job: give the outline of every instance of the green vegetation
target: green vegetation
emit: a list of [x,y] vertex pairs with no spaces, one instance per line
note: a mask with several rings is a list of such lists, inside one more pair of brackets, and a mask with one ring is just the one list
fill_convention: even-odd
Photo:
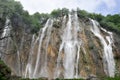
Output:
[[109,14],[106,16],[100,15],[102,14],[88,13],[88,12],[84,10],[80,10],[78,7],[77,12],[79,17],[83,19],[86,18],[91,18],[98,21],[102,27],[107,28],[109,30],[120,34],[120,14],[111,15]]
[[0,17],[4,17],[2,16],[7,17],[11,17],[14,13],[21,14],[22,14],[23,10],[23,8],[21,4],[19,3],[21,2],[16,2],[13,0],[0,0]]
[[8,80],[10,77],[11,73],[10,69],[6,66],[2,60],[0,60],[0,80]]
[[[118,33],[120,33],[120,19],[119,21],[120,17],[120,14],[110,15],[110,14],[106,16],[100,15],[102,14],[89,13],[83,10],[79,10],[82,11],[80,12],[84,14],[81,15],[85,18],[90,18],[94,19],[98,21],[102,27],[106,28],[111,31]],[[81,13],[79,13],[79,14],[80,14]]]
[[120,80],[120,77],[110,78],[111,77],[107,77],[102,80]]
[[26,28],[30,28],[32,33],[34,33],[38,32],[39,28],[41,28],[48,18],[50,17],[49,14],[43,14],[45,13],[39,14],[41,13],[36,13],[32,15],[29,14],[28,11],[23,10],[23,8],[20,2],[17,2],[13,0],[0,0],[0,24],[3,24],[1,25],[0,26],[0,28],[5,26],[2,26],[5,24],[6,18],[12,19],[11,20],[11,22],[13,25],[12,24],[13,28],[15,24],[16,27],[16,25],[19,26],[23,27],[30,26]]
[[[12,22],[13,20],[16,16],[18,20],[15,20],[19,22],[21,20],[22,23],[19,24],[22,24],[23,27],[25,25],[30,26],[26,28],[30,28],[30,29],[32,33],[36,33],[38,32],[40,28],[42,28],[45,23],[47,19],[51,17],[52,18],[57,18],[65,16],[63,15],[68,15],[69,11],[68,9],[64,8],[60,9],[56,9],[51,12],[51,14],[38,13],[38,12],[32,15],[30,15],[27,11],[23,10],[23,8],[20,2],[19,2],[12,0],[0,0],[0,22],[3,22],[0,24],[4,24],[6,19],[6,17],[11,19]],[[79,10],[81,9],[77,8],[78,17],[82,19],[87,18],[91,18],[97,20],[100,24],[101,26],[106,28],[112,31],[120,33],[120,14],[110,15],[104,16],[100,14],[90,13],[88,13],[88,12],[84,10]]]
[[68,15],[69,11],[68,9],[64,8],[60,9],[53,10],[51,13],[51,16],[54,18],[63,17],[64,15]]
[[120,17],[120,14],[116,14],[114,15],[108,15],[100,21],[101,26],[108,28],[108,29],[113,31],[116,32],[120,32],[120,19],[119,21]]

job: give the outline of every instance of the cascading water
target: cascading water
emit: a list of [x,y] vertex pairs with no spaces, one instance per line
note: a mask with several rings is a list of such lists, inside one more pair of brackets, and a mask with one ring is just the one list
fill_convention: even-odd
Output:
[[[40,29],[39,33],[38,35],[34,34],[32,37],[31,33],[27,38],[26,32],[24,31],[26,33],[19,33],[23,35],[18,35],[20,39],[19,41],[15,38],[16,36],[10,39],[15,41],[11,42],[8,38],[0,41],[0,46],[5,46],[5,48],[3,47],[0,48],[0,52],[2,50],[7,50],[15,47],[17,49],[9,52],[11,53],[15,53],[11,55],[4,55],[6,64],[10,65],[11,69],[14,73],[13,74],[27,78],[46,78],[50,79],[63,78],[67,79],[78,78],[86,78],[92,74],[97,76],[98,75],[104,76],[106,74],[111,77],[114,77],[115,73],[115,64],[113,56],[113,53],[116,54],[115,49],[113,52],[112,50],[114,46],[113,45],[113,38],[112,33],[98,26],[99,24],[94,20],[85,19],[81,19],[78,13],[76,12],[72,12],[68,14],[70,15],[66,15],[63,17],[59,16],[61,17],[54,19],[48,19],[44,27]],[[7,36],[10,32],[10,27],[7,26],[9,22],[7,19],[6,24],[3,33],[1,37],[3,37]],[[103,60],[101,60],[101,57],[103,57]],[[93,25],[91,26],[90,21]],[[16,43],[16,42],[20,42],[21,43]],[[15,34],[13,33],[15,32],[11,33],[12,34]],[[93,34],[90,33],[92,32]]]
[[94,35],[100,39],[102,45],[103,45],[104,50],[103,54],[104,52],[103,57],[103,61],[104,69],[105,73],[111,77],[114,77],[115,73],[115,64],[113,56],[112,47],[113,39],[112,38],[112,34],[109,32],[105,31],[107,30],[103,30],[109,34],[109,36],[106,36],[106,40],[108,41],[108,45],[107,43],[102,35],[101,36],[100,29],[98,27],[98,23],[95,21],[91,19],[90,20],[92,21],[93,25],[91,29],[91,30],[94,34]]
[[[30,78],[34,77],[32,75],[34,74],[32,73],[33,71],[32,60],[33,50],[35,45],[33,45],[37,43],[33,41],[35,41],[35,35],[33,35],[31,45],[31,49],[30,50],[28,62],[26,66],[25,74],[24,74],[26,79],[28,77]],[[27,75],[28,75],[28,76],[27,76]]]
[[[63,62],[64,70],[65,68],[64,74],[64,78],[75,78],[73,77],[77,76],[77,74],[75,75],[75,66],[73,65],[77,64],[75,65],[78,66],[78,63],[77,65],[79,58],[79,53],[80,49],[79,51],[80,47],[79,42],[77,39],[77,33],[79,30],[79,26],[77,20],[77,16],[76,15],[78,14],[75,14],[74,17],[76,21],[73,26],[74,26],[73,28],[72,26],[72,17],[73,16],[69,15],[69,19],[66,27],[65,32],[63,35],[64,47],[64,54],[65,54]],[[73,29],[74,31],[72,34],[72,27]],[[77,62],[76,59],[76,54],[77,56]],[[75,63],[76,61],[77,63]],[[77,66],[76,68],[77,70]]]
[[[57,66],[55,73],[57,73],[57,76],[54,77],[59,77],[60,73],[60,69],[58,67],[60,67],[61,57],[60,59],[61,55],[61,52],[63,49],[64,53],[63,65],[64,67],[64,78],[74,78],[74,77],[78,78],[78,65],[79,61],[80,45],[81,41],[79,41],[77,36],[79,35],[77,34],[79,30],[79,25],[77,15],[77,13],[73,14],[75,15],[71,15],[69,14],[68,20],[65,30],[64,28],[64,32],[62,36],[62,42],[60,46],[59,51],[57,62]],[[72,21],[75,20],[75,21],[72,25]],[[63,21],[66,20],[65,17]],[[73,29],[73,34],[72,32]],[[73,28],[72,26],[73,24]]]
[[[40,30],[39,35],[37,39],[38,40],[39,40],[38,52],[37,53],[36,63],[33,71],[32,64],[31,62],[33,61],[30,62],[29,61],[26,67],[26,70],[25,77],[27,77],[27,73],[28,74],[30,78],[35,78],[44,77],[48,77],[47,70],[47,48],[49,43],[51,30],[52,30],[53,20],[49,19],[48,19],[45,25],[45,27],[44,27]],[[41,55],[40,57],[41,53],[41,50],[43,39],[45,36],[46,34],[47,36],[47,40],[46,44],[47,42],[46,46],[45,61],[43,63],[44,65],[41,69],[41,71],[39,70],[40,64],[39,65],[40,61]],[[33,51],[34,49],[34,44],[35,46],[36,42],[34,42],[34,37],[32,42],[33,46],[31,46],[32,51],[31,52],[30,54],[33,54],[32,50]],[[40,33],[42,29],[42,33],[40,35]],[[30,59],[32,59],[32,56],[30,56]],[[47,34],[44,33],[47,31]]]
[[77,75],[79,75],[78,70],[79,62],[80,54],[80,50],[81,42],[82,41],[78,40],[78,35],[77,34],[80,30],[80,26],[79,25],[77,13],[75,11],[74,18],[74,36],[73,34],[75,42],[75,43],[77,47],[76,60],[75,69],[76,67],[75,71],[76,73],[75,74],[75,78],[76,78],[80,77]]
[[[0,46],[0,56],[2,59],[2,53],[7,51],[8,49],[10,38],[9,39],[10,35],[10,32],[11,28],[10,30],[11,26],[9,25],[10,23],[10,21],[7,17],[5,24],[5,26],[3,32],[1,36],[1,38],[6,38],[2,40],[0,40],[1,45]],[[8,38],[7,39],[7,37],[8,37]],[[6,45],[7,45],[7,46],[6,47]]]
[[49,24],[50,19],[49,18],[44,28],[42,28],[42,32],[41,37],[39,34],[39,42],[38,53],[36,62],[35,69],[33,75],[33,77],[39,77],[39,72],[37,72],[38,70],[40,58],[41,51],[41,47],[43,39],[45,35],[45,32]]
[[47,68],[48,70],[47,65],[48,60],[47,57],[47,53],[48,55],[47,51],[50,39],[52,28],[53,24],[53,20],[52,20],[48,23],[47,27],[48,25],[47,35],[46,33],[47,37],[46,46],[45,52],[45,56],[44,65],[41,69],[40,76],[44,77],[48,77],[49,76],[48,73]]
[[[59,75],[60,75],[62,71],[61,70],[62,66],[61,65],[61,52],[64,45],[64,44],[63,40],[60,46],[58,56],[57,61],[57,65],[55,70],[54,77],[55,78],[59,77]],[[63,24],[62,27],[65,27],[66,16],[64,16],[62,24]]]
[[23,76],[23,72],[24,74],[23,70],[22,66],[24,66],[20,63],[22,63],[22,61],[20,57],[21,57],[20,54],[23,49],[24,43],[24,33],[23,36],[21,40],[20,45],[17,50],[18,63],[18,74],[21,76]]

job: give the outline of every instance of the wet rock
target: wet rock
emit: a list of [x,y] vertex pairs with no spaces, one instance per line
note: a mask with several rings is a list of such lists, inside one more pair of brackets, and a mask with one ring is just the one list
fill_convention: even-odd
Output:
[[101,79],[97,78],[97,76],[92,74],[91,75],[90,74],[86,80],[99,80]]

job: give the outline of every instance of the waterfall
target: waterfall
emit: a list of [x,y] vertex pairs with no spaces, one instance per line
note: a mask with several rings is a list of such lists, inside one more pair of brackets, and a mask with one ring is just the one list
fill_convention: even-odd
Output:
[[[26,31],[21,31],[23,27],[20,27],[20,30],[15,31],[13,30],[12,33],[9,31],[12,29],[9,24],[11,20],[7,19],[6,20],[6,24],[4,28],[3,32],[0,37],[4,37],[9,36],[10,33],[13,35],[13,38],[5,38],[4,40],[0,40],[0,54],[1,52],[2,51],[8,53],[10,53],[10,55],[6,55],[4,54],[3,53],[2,58],[6,64],[10,67],[13,73],[11,74],[27,78],[34,79],[40,78],[51,79],[61,78],[64,79],[84,78],[86,79],[92,76],[101,76],[99,77],[106,75],[112,77],[114,77],[115,73],[115,67],[116,66],[119,67],[119,65],[117,61],[115,65],[114,57],[114,53],[116,57],[117,56],[117,52],[119,52],[119,50],[117,50],[116,46],[117,45],[113,46],[114,42],[116,43],[118,42],[115,38],[113,42],[113,36],[112,32],[110,32],[100,27],[98,22],[94,20],[85,18],[81,18],[80,14],[77,14],[77,11],[73,11],[66,15],[62,14],[62,15],[56,18],[49,18],[44,25],[39,31],[38,33],[34,34],[27,33],[27,28],[23,29]],[[90,21],[92,23],[92,27],[90,23]],[[13,27],[13,29],[16,28],[17,27]],[[118,40],[119,42],[119,37]]]
[[26,66],[25,72],[24,76],[25,74],[25,78],[29,77],[30,78],[34,77],[32,76],[33,72],[32,74],[33,70],[32,63],[32,58],[34,47],[36,43],[35,41],[34,43],[35,39],[35,35],[33,35],[31,45],[31,49],[30,50],[28,62]]
[[[50,19],[47,20],[47,23],[45,24],[45,27],[42,28],[42,33],[41,36],[40,35],[38,36],[39,37],[39,47],[38,48],[37,60],[36,60],[35,70],[34,70],[33,77],[39,77],[39,73],[36,72],[38,71],[38,67],[39,67],[40,55],[41,54],[41,45],[42,45],[42,42],[45,35],[45,32],[48,26]],[[40,33],[39,34],[40,34]]]
[[75,51],[74,47],[75,49],[74,45],[75,46],[72,40],[72,35],[71,31],[72,29],[71,24],[71,20],[72,18],[70,14],[69,13],[69,18],[67,19],[69,19],[67,23],[67,25],[63,34],[64,48],[64,56],[63,65],[65,70],[64,71],[64,78],[73,78],[74,76],[74,69],[75,55]]
[[[40,30],[38,38],[37,38],[35,42],[34,40],[34,35],[33,37],[31,47],[31,51],[30,52],[28,64],[27,63],[26,68],[25,76],[26,78],[28,74],[29,76],[29,78],[35,78],[44,77],[48,77],[48,75],[47,71],[48,73],[47,68],[47,48],[49,44],[50,36],[52,30],[53,20],[49,19],[48,19],[44,27]],[[40,62],[41,54],[41,50],[43,39],[45,36],[46,35],[47,36],[46,47],[46,52],[43,54],[45,54],[45,58],[43,59],[45,59],[43,63],[44,67],[43,65],[41,69],[39,69],[40,67]],[[32,64],[34,63],[33,62],[32,56],[34,49],[34,47],[37,42],[38,40],[39,42],[37,54],[35,66],[34,68]],[[47,31],[47,35],[46,33]]]
[[0,56],[2,59],[4,55],[1,55],[5,52],[6,53],[8,49],[10,39],[10,35],[11,25],[9,25],[10,23],[10,21],[7,17],[6,19],[5,26],[3,30],[3,32],[1,36],[1,38],[5,38],[2,40],[0,40],[0,45],[1,43],[0,48]]
[[102,44],[104,49],[103,56],[103,61],[104,69],[105,73],[111,77],[114,77],[115,73],[115,64],[113,56],[112,47],[113,40],[112,37],[112,33],[105,31],[107,30],[101,29],[104,31],[108,33],[109,35],[110,36],[106,36],[106,40],[108,41],[108,45],[107,43],[102,35],[101,36],[100,29],[98,27],[98,23],[95,21],[91,19],[90,20],[92,21],[93,25],[91,29],[91,30],[95,36],[99,38],[101,42],[101,44]]
[[[64,54],[63,64],[64,70],[64,78],[78,78],[78,66],[79,62],[80,46],[81,42],[82,41],[78,40],[78,34],[77,34],[79,30],[79,25],[77,15],[77,13],[76,13],[73,15],[69,14],[68,19],[68,21],[63,33],[62,38],[62,42],[60,46],[59,51],[57,62],[57,71],[56,70],[57,76],[55,77],[59,77],[60,73],[60,69],[58,67],[60,67],[61,57],[60,59],[61,55],[61,51],[63,50]],[[66,20],[65,17],[63,21]],[[72,21],[74,21],[73,25],[72,22]]]
[[46,33],[47,33],[46,36],[47,34],[47,38],[45,50],[45,59],[44,57],[45,61],[44,59],[44,64],[42,68],[41,69],[40,76],[45,77],[49,77],[48,73],[47,69],[48,71],[47,64],[48,60],[47,59],[47,53],[48,55],[47,51],[50,39],[52,28],[53,24],[53,20],[51,20],[47,26],[48,26],[48,29]]
[[23,36],[21,40],[20,45],[17,50],[17,56],[18,60],[17,58],[18,62],[17,60],[18,66],[18,75],[23,76],[23,70],[22,65],[23,67],[22,62],[22,60],[20,55],[22,55],[20,53],[22,52],[24,43],[24,33]]
[[77,45],[77,50],[76,57],[77,55],[75,67],[76,69],[75,70],[76,74],[75,72],[75,78],[76,78],[80,77],[77,75],[79,75],[78,70],[79,63],[80,53],[79,55],[80,51],[81,41],[78,41],[78,35],[77,34],[80,30],[80,28],[78,20],[77,12],[75,12],[74,17],[74,35],[73,35],[75,42],[76,47]]
[[[76,14],[77,16],[76,12],[74,16],[73,14],[73,16],[69,14],[69,19],[67,23],[67,25],[65,29],[63,35],[63,39],[62,37],[64,44],[64,56],[63,65],[65,70],[64,71],[64,78],[74,78],[78,73],[77,74],[78,69],[76,72],[77,73],[75,76],[75,66],[77,70],[78,66],[77,68],[78,64],[80,47],[79,42],[81,42],[77,40],[77,35],[78,37],[77,33],[79,30],[79,26],[77,20],[78,22],[77,18]],[[72,27],[72,23],[73,19],[71,18],[75,18],[75,22]],[[77,56],[77,61],[76,58],[76,54]],[[73,29],[73,34],[72,32]]]
[[[57,65],[55,70],[54,77],[54,78],[58,78],[62,71],[61,70],[62,67],[61,62],[61,52],[63,48],[64,44],[64,42],[63,40],[60,46],[58,56],[57,60],[57,64],[55,65]],[[65,27],[66,17],[67,16],[64,16],[62,24],[62,27]]]

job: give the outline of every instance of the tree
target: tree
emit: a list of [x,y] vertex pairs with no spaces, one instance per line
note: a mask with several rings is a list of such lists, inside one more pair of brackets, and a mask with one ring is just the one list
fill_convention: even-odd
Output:
[[62,10],[62,15],[64,16],[69,14],[69,9],[65,8],[62,8],[61,12]]
[[86,18],[88,16],[88,12],[84,11],[86,10],[80,10],[78,7],[77,9],[77,13],[80,18]]
[[55,9],[57,10],[53,10],[51,13],[51,16],[55,18],[62,16],[62,13],[60,9]]

